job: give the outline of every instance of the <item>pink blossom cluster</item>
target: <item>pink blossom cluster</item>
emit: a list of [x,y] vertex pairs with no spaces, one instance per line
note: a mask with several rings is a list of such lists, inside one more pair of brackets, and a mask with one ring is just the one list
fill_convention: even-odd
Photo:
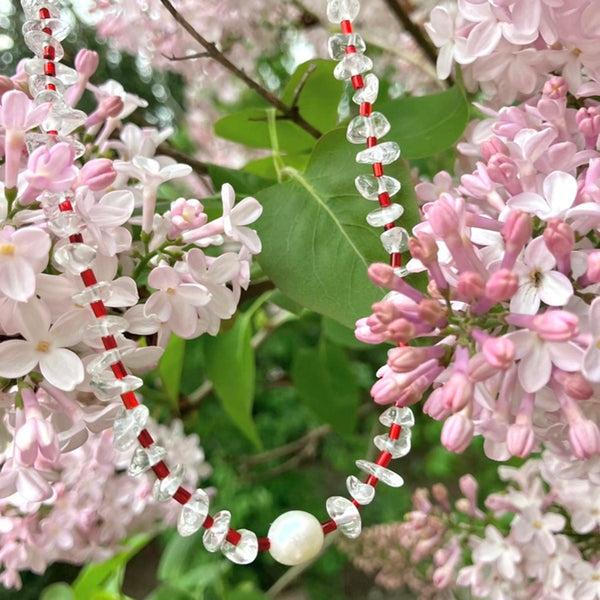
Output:
[[[133,478],[125,472],[133,450],[125,453],[117,452],[112,448],[112,432],[106,431],[91,434],[85,443],[72,451],[63,453],[56,452],[56,460],[50,467],[55,475],[51,496],[43,501],[27,501],[19,494],[0,500],[0,582],[4,587],[21,588],[20,571],[28,570],[42,574],[51,563],[60,561],[79,564],[106,560],[120,549],[120,544],[128,537],[138,533],[153,534],[167,525],[171,525],[177,520],[177,506],[173,503],[159,503],[152,499],[153,474],[149,473]],[[210,473],[196,435],[185,436],[180,422],[176,421],[169,427],[150,424],[153,433],[161,443],[165,443],[177,453],[178,459],[185,467],[190,484]],[[53,440],[49,439],[44,451],[49,455]],[[4,448],[1,456],[11,456],[10,448]]]
[[594,0],[458,0],[434,7],[425,26],[438,51],[437,71],[440,78],[445,79],[451,74],[453,63],[460,65],[468,88],[473,91],[479,87],[491,98],[500,103],[511,103],[517,98],[524,98],[534,93],[551,74],[562,74],[572,94],[578,97],[597,95],[600,90],[600,55],[597,42],[600,31],[600,5]]
[[[249,226],[260,216],[262,208],[253,197],[236,202],[233,188],[226,183],[222,188],[223,215],[210,221],[200,200],[182,195],[161,215],[156,209],[166,183],[185,194],[183,183],[174,183],[191,174],[191,168],[156,152],[170,132],[124,124],[123,120],[144,102],[113,81],[94,87],[88,82],[98,66],[98,54],[82,49],[75,59],[77,82],[54,104],[34,102],[28,94],[23,63],[16,77],[3,82],[0,98],[0,152],[4,159],[0,168],[0,326],[0,438],[5,449],[0,464],[0,497],[15,506],[45,503],[57,496],[67,461],[76,461],[74,452],[110,426],[121,403],[119,392],[101,394],[103,385],[116,385],[110,365],[120,360],[136,374],[155,367],[173,333],[187,339],[218,332],[221,321],[234,315],[242,290],[248,286],[252,256],[261,250],[260,239]],[[87,86],[96,96],[97,106],[90,116],[73,109]],[[101,354],[104,327],[110,327],[120,349],[117,359],[112,352]],[[110,315],[100,325],[89,305],[101,299]],[[79,273],[92,269],[98,283],[85,286]],[[82,235],[83,243],[69,243],[73,234]],[[74,211],[62,212],[58,207],[67,201]],[[38,131],[42,130],[57,129],[56,137]],[[132,377],[138,388],[143,382]]]
[[[487,112],[491,117],[478,125],[473,135],[478,143],[462,145],[476,164],[474,172],[463,174],[456,184],[446,172],[416,187],[424,215],[409,242],[409,272],[426,271],[430,280],[426,292],[414,288],[388,265],[372,264],[369,273],[374,283],[388,287],[393,293],[373,307],[375,313],[357,323],[357,337],[370,343],[389,341],[401,346],[390,350],[371,393],[377,403],[404,406],[416,403],[431,389],[423,410],[437,420],[445,420],[441,442],[451,451],[462,452],[476,433],[485,437],[485,454],[497,460],[528,456],[548,440],[566,442],[579,460],[600,454],[598,387],[600,380],[600,322],[598,229],[600,225],[600,154],[597,150],[600,130],[594,119],[598,106],[594,100],[580,101],[580,108],[569,107],[566,80],[554,76],[545,84],[542,92],[520,105]],[[417,337],[420,345],[402,346]]]

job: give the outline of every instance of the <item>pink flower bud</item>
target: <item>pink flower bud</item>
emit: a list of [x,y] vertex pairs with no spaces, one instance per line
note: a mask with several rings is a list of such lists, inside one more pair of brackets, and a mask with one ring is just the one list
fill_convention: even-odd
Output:
[[515,348],[513,343],[510,339],[503,337],[494,338],[490,337],[483,342],[482,349],[483,355],[488,363],[497,369],[506,370],[513,364],[515,355]]
[[596,106],[591,106],[589,107],[583,107],[578,110],[576,114],[576,122],[579,130],[586,138],[597,138],[600,134],[600,109]]
[[419,304],[418,314],[420,320],[429,325],[436,326],[440,325],[447,315],[446,309],[438,300],[430,299],[423,299]]
[[416,331],[414,325],[405,319],[400,318],[395,320],[388,325],[387,333],[389,338],[398,343],[407,343],[414,338]]
[[509,151],[507,147],[501,139],[496,137],[492,137],[487,140],[481,143],[480,146],[481,153],[483,157],[486,162],[495,154],[501,154],[508,155]]
[[507,250],[516,251],[520,251],[523,246],[530,240],[532,233],[532,220],[529,214],[516,210],[512,210],[508,215],[501,232],[506,244]]
[[545,83],[543,87],[543,94],[548,97],[553,99],[557,99],[566,97],[568,89],[566,81],[563,77],[557,76],[553,76],[547,81]]
[[488,175],[493,182],[503,185],[510,185],[511,189],[519,189],[514,187],[514,183],[517,179],[517,176],[519,172],[518,166],[512,158],[503,154],[498,153],[490,157],[487,167]]
[[90,114],[85,124],[86,128],[92,127],[101,123],[110,117],[117,117],[122,112],[124,104],[122,99],[117,96],[107,96],[101,100],[96,109],[92,114]]
[[427,360],[426,352],[424,348],[408,346],[395,348],[388,352],[388,358],[387,363],[390,368],[397,372],[407,372],[414,369]]
[[15,89],[15,85],[12,80],[8,77],[4,76],[0,76],[0,98],[7,92],[12,90]]
[[511,299],[518,290],[519,282],[518,276],[512,271],[508,269],[500,269],[492,274],[488,280],[485,287],[485,295],[495,302],[507,301]]
[[447,418],[451,414],[449,409],[445,405],[443,399],[443,388],[437,388],[431,393],[423,406],[423,412],[432,418],[437,421],[441,421]]
[[552,253],[555,258],[559,259],[570,254],[573,249],[575,242],[575,238],[574,233],[570,226],[565,222],[559,219],[552,219],[548,221],[547,226],[543,233],[543,238],[548,250]]
[[442,508],[448,512],[451,510],[450,505],[448,499],[449,497],[447,488],[441,483],[437,483],[432,486],[432,495],[436,501]]
[[427,219],[433,231],[436,236],[445,240],[452,240],[459,239],[462,231],[459,216],[454,206],[454,200],[450,194],[442,193],[440,197],[430,208],[427,214]]
[[473,422],[462,413],[456,413],[446,420],[443,427],[441,437],[441,441],[445,448],[452,452],[461,453],[468,447],[472,439],[474,432]]
[[588,419],[581,418],[572,423],[569,429],[569,438],[571,446],[576,457],[580,459],[585,459],[600,454],[600,432],[594,422]]
[[374,400],[378,404],[389,404],[396,401],[401,391],[392,377],[383,377],[374,383],[370,392]]
[[417,260],[419,260],[426,266],[432,262],[437,260],[438,248],[436,241],[432,236],[426,233],[419,232],[416,237],[409,239],[408,245],[411,256]]
[[382,301],[376,303],[372,305],[372,309],[375,317],[377,318],[379,322],[386,325],[398,317],[397,311],[395,306],[392,302],[388,301]]
[[458,412],[464,408],[472,401],[473,395],[473,386],[469,379],[464,373],[458,372],[454,372],[442,388],[443,399],[445,406],[454,412]]
[[459,478],[459,488],[462,493],[471,504],[475,507],[477,503],[478,485],[477,480],[470,474],[466,474]]
[[549,310],[544,313],[533,318],[532,325],[533,330],[543,339],[550,342],[556,342],[567,341],[578,335],[579,331],[579,321],[578,317],[569,311],[559,310]]
[[511,455],[516,456],[521,458],[525,458],[531,454],[535,441],[534,433],[531,427],[526,424],[518,424],[514,423],[508,428],[507,437],[507,448]]
[[469,378],[476,382],[486,380],[497,374],[498,368],[491,364],[481,352],[471,357],[469,361],[468,372]]
[[394,278],[394,270],[391,265],[383,263],[372,263],[368,268],[368,275],[374,285],[384,287],[390,287]]
[[589,279],[592,283],[600,283],[600,251],[594,251],[589,254],[587,258],[588,266],[586,274]]
[[457,290],[461,298],[470,303],[474,300],[479,298],[485,293],[485,283],[480,275],[472,271],[465,271],[460,273],[457,284]]
[[94,74],[99,64],[99,56],[97,52],[85,49],[81,49],[77,54],[74,61],[75,67],[79,74],[87,80]]
[[116,180],[116,172],[110,159],[102,158],[88,161],[81,169],[79,175],[79,181],[80,185],[85,185],[94,191],[99,191],[107,188]]
[[366,317],[357,321],[355,325],[355,335],[356,339],[364,343],[371,344],[379,344],[385,341],[386,337],[385,332],[380,333],[372,331],[372,329],[368,326]]
[[576,400],[589,400],[594,394],[594,390],[590,384],[581,373],[577,372],[570,373],[562,372],[564,375],[561,382],[567,395]]

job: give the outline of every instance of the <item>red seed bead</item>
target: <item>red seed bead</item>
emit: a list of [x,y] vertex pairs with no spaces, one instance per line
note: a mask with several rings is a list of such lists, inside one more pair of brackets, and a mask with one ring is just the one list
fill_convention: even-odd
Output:
[[158,479],[165,479],[169,474],[169,470],[166,464],[162,461],[161,461],[151,467]]
[[375,476],[371,475],[367,478],[367,479],[365,483],[375,488],[379,481]]
[[379,203],[381,207],[386,207],[390,205],[391,204],[391,200],[388,192],[382,192],[382,193],[378,195],[378,197]]
[[345,20],[340,23],[342,33],[345,34],[351,34],[353,30],[352,31],[352,26],[351,21],[347,20]]
[[393,223],[388,223],[384,225],[384,230],[386,230],[386,231],[394,228],[395,226],[396,225],[392,222]]
[[372,104],[368,102],[364,102],[360,104],[360,114],[363,116],[370,116],[372,113]]
[[377,177],[381,177],[384,173],[383,167],[382,163],[374,163],[372,167],[374,176]]
[[121,394],[121,398],[124,405],[127,409],[133,408],[139,405],[138,401],[133,391],[129,391]]
[[241,534],[236,531],[230,528],[225,539],[230,543],[234,545],[235,547],[241,540]]
[[176,491],[173,497],[176,501],[183,505],[187,503],[191,499],[192,495],[189,491],[184,488],[180,486]]
[[393,423],[390,427],[389,433],[388,436],[389,438],[394,440],[399,439],[402,428],[400,425]]
[[348,54],[352,54],[357,53],[357,50],[355,46],[351,45],[347,46],[345,51],[347,55]]
[[43,57],[45,60],[52,61],[55,59],[55,50],[52,46],[48,46],[43,48]]
[[54,77],[56,74],[56,68],[54,63],[52,62],[46,62],[44,66],[44,71],[45,75]]
[[52,29],[48,27],[44,27],[43,29],[42,27],[42,32],[48,35],[52,35]]
[[118,347],[118,345],[114,336],[110,335],[108,336],[100,338],[104,346],[105,350],[109,350],[114,349]]
[[47,19],[51,17],[51,13],[50,13],[49,9],[45,8],[40,8],[39,13],[39,18],[42,19]]
[[83,238],[81,234],[77,233],[78,234],[73,234],[70,236],[69,237],[69,241],[72,243],[81,243],[83,242]]
[[47,90],[56,91],[56,86],[53,84],[49,83],[45,86]]
[[73,211],[73,207],[69,199],[62,201],[58,206],[59,210],[62,212],[68,212]]
[[142,447],[147,448],[151,446],[154,442],[154,441],[150,433],[145,429],[143,429],[138,436],[138,440],[140,443]]
[[127,371],[124,365],[121,361],[111,365],[110,366],[116,378],[121,379],[125,378],[127,375]]
[[97,318],[100,318],[107,315],[108,314],[105,306],[103,302],[101,301],[97,301],[89,304],[92,310]]
[[85,286],[88,287],[93,285],[97,283],[97,280],[94,273],[91,269],[88,269],[80,273],[80,276]]
[[352,502],[355,506],[356,508],[360,510],[362,508],[362,504],[361,506],[356,499],[353,499]]
[[375,137],[368,137],[367,140],[366,144],[368,148],[369,148],[373,147],[377,145],[377,138]]
[[392,459],[392,455],[388,452],[383,451],[380,455],[376,462],[376,464],[381,466],[386,467],[388,466]]
[[323,532],[326,535],[336,530],[337,526],[336,522],[332,519],[330,520],[325,522],[321,524]]
[[210,529],[213,525],[214,523],[214,519],[209,515],[208,514],[204,521],[202,526],[206,529]]
[[259,538],[258,541],[258,547],[259,551],[268,551],[270,548],[270,542],[269,538]]
[[363,87],[364,87],[364,81],[362,75],[358,74],[351,77],[351,82],[354,89],[357,90]]
[[[402,257],[400,253],[392,253],[391,256],[391,266],[394,268],[398,268],[402,266]],[[406,345],[407,344],[402,344],[402,346]]]

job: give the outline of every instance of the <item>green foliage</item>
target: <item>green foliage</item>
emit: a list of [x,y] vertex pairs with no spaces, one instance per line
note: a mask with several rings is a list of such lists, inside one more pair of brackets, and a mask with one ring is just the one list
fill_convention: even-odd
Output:
[[158,366],[158,371],[165,391],[168,398],[177,410],[179,403],[179,397],[184,358],[185,354],[186,342],[178,337],[174,334],[172,334],[170,342],[162,356]]

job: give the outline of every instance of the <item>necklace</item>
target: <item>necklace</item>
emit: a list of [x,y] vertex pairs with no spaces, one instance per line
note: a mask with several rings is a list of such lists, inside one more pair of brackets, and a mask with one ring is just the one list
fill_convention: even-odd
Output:
[[[352,475],[345,480],[350,498],[334,496],[327,499],[325,508],[330,518],[322,523],[309,513],[297,510],[284,513],[272,523],[266,537],[258,538],[253,531],[231,528],[231,512],[222,509],[213,516],[209,514],[210,499],[204,490],[189,491],[182,486],[184,471],[180,464],[170,469],[165,461],[168,451],[156,444],[146,427],[149,411],[136,397],[135,391],[141,387],[142,380],[128,372],[122,360],[123,354],[115,336],[127,330],[128,322],[121,317],[109,314],[105,304],[110,294],[110,283],[98,280],[90,265],[96,256],[96,248],[85,243],[82,234],[83,224],[76,211],[73,193],[46,191],[38,198],[48,218],[48,228],[61,239],[54,253],[54,262],[66,273],[80,277],[85,287],[74,299],[79,304],[89,306],[95,317],[87,333],[100,339],[104,348],[87,366],[94,392],[101,402],[120,396],[123,405],[114,421],[114,446],[123,451],[138,443],[128,471],[133,477],[151,469],[157,477],[152,494],[161,503],[173,499],[182,505],[177,530],[185,537],[204,528],[203,543],[209,552],[221,551],[233,563],[248,564],[255,559],[259,551],[269,551],[275,560],[286,565],[297,565],[312,559],[321,551],[325,535],[337,530],[349,538],[359,537],[361,530],[360,508],[373,500],[378,482],[394,487],[403,485],[402,477],[388,468],[391,460],[406,455],[410,449],[410,436],[414,418],[410,409],[391,406],[378,418],[390,431],[374,438],[374,444],[381,452],[376,461],[356,460],[356,466],[368,476],[364,482]],[[359,0],[328,0],[327,11],[329,21],[340,25],[341,32],[330,37],[329,54],[338,63],[333,73],[337,79],[350,81],[354,91],[353,100],[359,107],[359,114],[348,124],[347,137],[351,143],[367,145],[356,157],[358,163],[372,165],[372,175],[360,175],[356,180],[356,188],[365,199],[377,201],[380,206],[367,215],[368,224],[384,229],[381,240],[396,274],[402,277],[401,254],[407,247],[408,233],[393,223],[403,214],[403,207],[390,199],[401,187],[397,180],[384,174],[384,166],[395,161],[401,153],[396,142],[377,142],[391,129],[387,118],[372,109],[378,94],[378,78],[370,71],[373,62],[364,54],[366,47],[361,37],[353,32],[352,23],[360,9]],[[45,123],[46,133],[28,134],[28,147],[65,143],[73,147],[75,159],[83,155],[85,147],[69,134],[86,121],[86,114],[67,106],[62,97],[66,88],[77,80],[77,72],[60,64],[63,53],[61,43],[69,29],[59,20],[59,0],[21,0],[27,19],[24,29],[26,43],[36,56],[29,64],[30,88],[36,104],[52,103],[52,113]]]

